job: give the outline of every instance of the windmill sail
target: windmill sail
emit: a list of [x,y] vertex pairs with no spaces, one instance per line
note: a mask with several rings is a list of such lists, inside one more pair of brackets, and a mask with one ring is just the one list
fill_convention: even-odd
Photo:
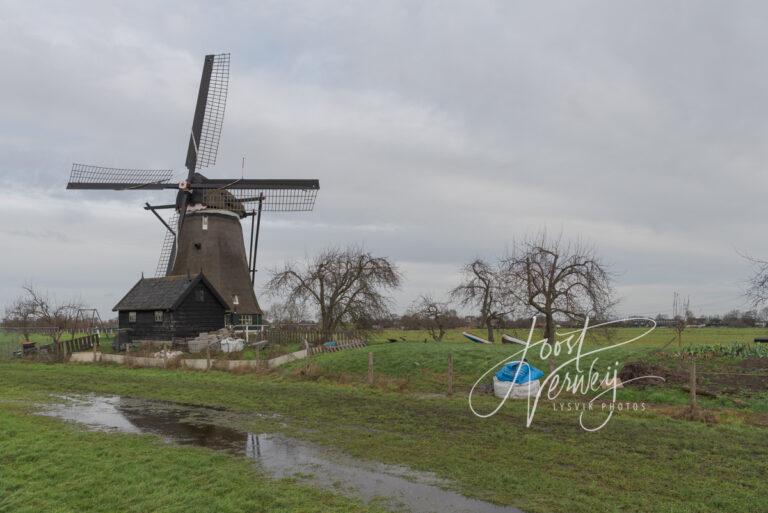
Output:
[[315,179],[209,179],[198,174],[194,185],[195,191],[193,195],[196,201],[204,204],[210,207],[231,210],[239,213],[256,208],[261,200],[263,211],[280,212],[309,211],[313,209],[316,197],[319,190],[319,181]]
[[202,127],[197,152],[197,169],[215,165],[223,123],[228,92],[230,58],[229,54],[214,55]]
[[195,171],[204,167],[215,165],[223,122],[228,92],[230,54],[219,54],[205,56],[203,69],[187,155],[186,166],[190,174],[190,178]]
[[173,175],[173,170],[167,169],[146,169],[114,168],[73,163],[70,178],[66,189],[91,189],[114,190],[139,189],[160,189],[177,188],[176,184],[169,183]]
[[251,211],[258,207],[258,202],[262,199],[262,211],[267,212],[300,212],[313,210],[319,187],[301,188],[269,188],[249,186],[248,188],[236,189],[228,187],[224,189],[204,189],[202,202],[210,207],[236,211]]
[[[176,249],[176,236],[171,230],[166,230],[161,248],[160,256],[158,262],[155,273],[155,277],[162,277],[166,276],[172,267]],[[178,213],[174,212],[167,224],[176,228],[178,221]]]

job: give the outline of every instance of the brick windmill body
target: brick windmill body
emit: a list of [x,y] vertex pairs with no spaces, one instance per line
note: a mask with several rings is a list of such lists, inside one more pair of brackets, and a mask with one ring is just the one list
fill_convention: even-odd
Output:
[[[261,217],[263,212],[288,212],[312,210],[319,187],[319,180],[288,179],[209,178],[200,173],[200,169],[215,165],[227,96],[229,73],[229,54],[206,55],[201,79],[186,158],[186,179],[178,183],[171,182],[173,170],[123,169],[74,164],[67,188],[95,190],[177,190],[175,203],[162,205],[144,204],[163,224],[167,230],[156,272],[157,277],[203,274],[228,305],[227,317],[230,324],[261,323],[261,312],[253,287]],[[246,248],[241,221],[250,217],[250,242]],[[159,214],[163,211],[172,212],[168,219]]]

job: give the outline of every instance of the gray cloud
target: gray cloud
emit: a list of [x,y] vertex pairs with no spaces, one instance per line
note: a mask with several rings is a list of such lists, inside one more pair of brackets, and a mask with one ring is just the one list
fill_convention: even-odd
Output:
[[264,270],[287,258],[297,259],[328,245],[358,244],[396,259],[407,273],[406,287],[396,297],[401,308],[422,291],[443,292],[450,287],[463,260],[502,253],[511,239],[543,227],[592,240],[618,272],[617,283],[625,312],[649,313],[670,308],[672,290],[691,295],[693,306],[708,313],[742,305],[741,289],[750,269],[735,250],[768,255],[768,242],[759,236],[766,180],[768,77],[761,60],[768,39],[767,8],[758,2],[568,2],[540,4],[517,2],[321,2],[199,3],[71,2],[66,4],[0,1],[0,113],[2,252],[0,301],[10,300],[25,280],[32,279],[59,294],[79,295],[106,312],[142,271],[153,272],[162,234],[161,226],[139,206],[145,201],[168,201],[163,195],[139,193],[88,194],[63,190],[72,161],[135,167],[173,167],[181,172],[202,56],[212,51],[232,51],[232,80],[219,163],[210,176],[237,176],[244,154],[249,177],[320,177],[322,188],[315,213],[271,217],[265,221],[259,264]]

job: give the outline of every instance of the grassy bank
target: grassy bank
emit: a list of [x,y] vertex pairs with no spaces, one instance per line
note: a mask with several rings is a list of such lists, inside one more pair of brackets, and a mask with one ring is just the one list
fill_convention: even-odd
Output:
[[[532,426],[525,429],[525,404],[508,404],[494,417],[480,420],[469,412],[465,399],[428,398],[361,387],[301,382],[268,376],[134,369],[100,366],[17,364],[0,364],[0,399],[29,401],[45,399],[49,392],[111,393],[223,407],[241,411],[279,413],[280,420],[263,419],[253,430],[275,431],[338,448],[354,456],[430,470],[452,481],[463,494],[536,512],[665,511],[669,512],[758,511],[766,507],[768,452],[764,441],[767,430],[736,422],[722,425],[708,425],[676,420],[652,411],[616,414],[605,429],[591,434],[578,428],[578,414],[556,411],[548,404],[540,406]],[[482,398],[479,406],[488,410],[494,403],[491,398]],[[114,465],[123,460],[106,457]]]
[[246,459],[227,456],[202,449],[169,446],[155,437],[86,432],[50,418],[31,417],[13,405],[1,404],[0,412],[0,511],[18,513],[111,512],[243,512],[256,510],[266,512],[338,512],[381,511],[330,493],[299,485],[287,480],[273,480],[258,473]]

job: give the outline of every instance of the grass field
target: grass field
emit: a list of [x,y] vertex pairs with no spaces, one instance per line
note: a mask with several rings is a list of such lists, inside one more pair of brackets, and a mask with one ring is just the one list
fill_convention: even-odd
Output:
[[[768,328],[744,328],[707,327],[703,328],[688,328],[683,335],[683,345],[716,344],[723,344],[735,342],[752,342],[755,337],[768,337]],[[607,334],[603,331],[589,331],[586,341],[591,345],[607,344],[611,340],[625,340],[638,336],[647,330],[643,328],[621,328],[610,329]],[[432,340],[426,330],[384,330],[371,333],[371,342],[376,343],[385,342],[389,339],[405,340],[411,342],[423,342]],[[658,327],[637,341],[632,343],[632,347],[650,347],[659,348],[669,343],[676,347],[675,332],[672,328],[664,328]],[[499,343],[501,333],[505,333],[524,340],[528,338],[528,329],[503,329],[496,332],[496,343]],[[460,329],[447,330],[444,342],[467,342]],[[481,329],[467,329],[471,333],[485,338],[486,332]],[[541,329],[534,331],[533,341],[538,340],[544,336]]]
[[[277,432],[338,449],[353,456],[430,471],[450,481],[462,494],[534,512],[748,512],[768,510],[768,444],[768,394],[763,383],[725,392],[718,398],[702,397],[699,402],[715,413],[720,423],[707,424],[674,418],[689,398],[676,382],[660,387],[620,390],[619,401],[645,401],[647,410],[616,413],[606,428],[590,434],[579,427],[577,413],[555,410],[556,403],[542,402],[530,428],[525,428],[526,402],[508,402],[497,415],[484,420],[474,416],[467,407],[466,390],[482,371],[510,354],[511,346],[464,343],[459,333],[453,331],[443,343],[422,343],[424,332],[388,332],[378,334],[368,348],[325,354],[264,374],[242,374],[16,362],[0,363],[0,511],[251,511],[257,504],[260,511],[366,511],[366,506],[330,494],[261,476],[243,459],[191,448],[162,445],[150,437],[85,432],[55,420],[28,417],[30,405],[51,400],[51,393],[99,393],[175,401],[240,411],[279,414],[278,419],[268,416],[242,427],[257,432]],[[666,354],[676,349],[671,330],[659,330],[653,337],[621,350],[611,358],[644,360],[671,367],[687,364]],[[747,342],[765,330],[733,330],[714,328],[687,332],[683,343],[704,346]],[[744,359],[718,357],[701,360],[704,370],[739,369]],[[448,353],[453,356],[457,394],[452,398],[444,397]],[[364,386],[369,351],[374,353],[376,387]],[[497,405],[492,396],[480,395],[475,404],[483,412]],[[615,341],[637,334],[625,328],[613,334]],[[600,337],[587,341],[587,349],[610,343]],[[754,359],[768,371],[768,358]],[[603,412],[586,417],[598,423]],[[411,341],[385,342],[402,336]],[[81,468],[94,469],[78,478]]]
[[17,406],[2,404],[0,416],[0,511],[22,513],[57,512],[129,512],[142,513],[152,511],[175,512],[230,512],[253,511],[255,507],[264,512],[325,512],[380,511],[351,500],[284,480],[276,481],[260,474],[243,459],[231,457],[203,449],[170,446],[153,437],[110,433],[85,432],[50,418],[28,416]]
[[[424,342],[428,337],[427,332],[391,330],[372,335],[371,345],[364,350],[317,355],[310,361],[297,361],[279,370],[283,375],[297,378],[342,383],[361,383],[366,379],[368,367],[367,352],[373,352],[375,372],[380,386],[391,390],[433,392],[446,392],[448,357],[452,355],[454,370],[454,383],[457,390],[466,392],[486,370],[519,351],[519,346],[506,344],[482,345],[469,342],[461,334],[460,330],[450,330],[442,343]],[[657,329],[646,336],[625,346],[609,350],[600,355],[596,369],[603,370],[618,361],[620,365],[637,360],[650,361],[685,373],[687,367],[677,359],[662,357],[680,350],[671,329]],[[683,347],[729,345],[735,343],[751,343],[754,338],[765,334],[765,329],[702,328],[689,330],[684,334]],[[599,333],[588,337],[583,348],[586,352],[640,336],[645,330],[638,328],[619,328],[611,332],[608,337]],[[643,391],[644,397],[660,402],[679,403],[687,401],[686,393],[675,387]],[[740,366],[737,360],[720,358],[703,365],[711,371],[719,365],[725,370]],[[548,369],[548,363],[541,360],[538,351],[533,351],[526,356],[532,364],[544,370]],[[748,404],[768,412],[768,401],[756,395]],[[622,390],[619,397],[631,400],[637,399],[637,394],[631,390]],[[520,330],[509,333],[519,338],[526,338],[527,334]],[[727,399],[710,402],[722,405],[733,404]],[[568,358],[563,355],[555,360],[562,362]],[[387,343],[387,339],[401,340],[395,343]],[[482,335],[481,330],[471,330],[474,334]]]
[[[655,410],[617,414],[605,429],[592,434],[579,429],[576,416],[541,407],[531,428],[524,428],[525,404],[509,404],[496,416],[482,420],[469,413],[465,397],[451,399],[383,391],[375,388],[297,381],[276,375],[241,375],[123,368],[106,366],[0,363],[0,440],[20,438],[12,451],[3,450],[3,474],[25,476],[35,468],[69,459],[84,464],[98,454],[103,475],[128,463],[140,482],[147,471],[154,487],[178,486],[178,475],[151,470],[159,459],[170,458],[162,469],[204,460],[223,465],[245,465],[242,461],[188,449],[166,448],[155,455],[154,442],[144,439],[113,455],[108,447],[123,444],[123,436],[83,434],[54,421],[26,420],[20,404],[49,400],[49,392],[108,393],[200,404],[242,411],[280,414],[280,422],[264,418],[248,428],[262,432],[278,432],[333,447],[355,456],[432,471],[449,480],[466,495],[539,512],[660,511],[678,512],[759,511],[766,509],[768,453],[765,442],[766,429],[737,421],[714,425],[677,420]],[[63,474],[45,478],[47,499],[20,480],[0,479],[0,497],[26,497],[31,500],[64,500],[62,511],[79,510],[78,494],[66,490],[73,483]],[[92,482],[91,495],[123,493],[120,480],[102,479]],[[154,511],[178,511],[157,496],[143,506]],[[233,501],[228,511],[247,511],[229,486],[221,499]],[[298,510],[309,510],[310,496],[297,491]],[[50,456],[30,442],[39,436],[53,450]],[[479,406],[490,407],[493,399],[482,397]],[[511,472],[510,465],[524,465],[525,472]],[[264,511],[293,511],[276,507]],[[234,488],[246,486],[238,480]],[[61,478],[65,484],[53,486]]]
[[[0,356],[12,354],[15,351],[19,350],[24,339],[24,336],[20,332],[12,330],[6,330],[0,329]],[[49,344],[52,342],[52,338],[47,335],[39,333],[30,333],[29,340],[38,344],[38,345]],[[63,333],[61,340],[66,340],[71,338],[71,333]]]

